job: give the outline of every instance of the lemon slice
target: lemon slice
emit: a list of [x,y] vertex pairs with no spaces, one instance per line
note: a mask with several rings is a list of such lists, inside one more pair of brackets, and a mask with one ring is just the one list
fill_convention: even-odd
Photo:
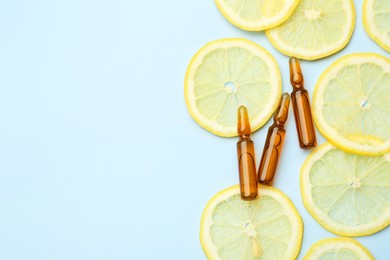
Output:
[[327,142],[314,150],[305,161],[302,167],[300,183],[301,187],[301,193],[305,207],[316,220],[320,224],[333,233],[345,236],[358,236],[369,235],[378,231],[384,228],[390,224],[390,155],[376,157],[345,153]]
[[390,0],[364,0],[363,5],[363,24],[365,29],[370,37],[382,47],[390,53]]
[[341,149],[355,153],[371,155],[380,155],[390,150],[390,60],[377,54],[364,53],[345,56],[333,63],[320,77],[314,90],[312,106],[313,117],[317,126],[320,131],[328,140]]
[[247,106],[252,130],[255,131],[265,124],[275,109],[281,94],[281,77],[278,65],[274,59],[265,49],[254,43],[244,39],[221,39],[207,44],[196,53],[188,66],[185,81],[185,98],[188,110],[196,122],[209,131],[220,136],[237,136],[237,108],[241,105]]
[[374,258],[368,250],[364,247],[357,241],[353,239],[349,238],[330,238],[326,239],[323,239],[319,241],[312,245],[303,259],[304,260],[336,260],[340,259],[347,260],[374,260]]
[[253,31],[259,31],[274,27],[280,24],[288,18],[300,0],[215,0],[216,5],[225,18],[234,25],[244,30]]
[[335,0],[331,1],[315,0],[301,0],[298,6],[290,17],[284,23],[277,27],[266,31],[266,34],[273,46],[286,55],[308,60],[313,60],[328,56],[339,51],[345,47],[351,38],[355,23],[355,12],[352,0]]
[[243,201],[240,197],[239,185],[236,185],[221,191],[210,200],[204,210],[202,217],[200,231],[200,240],[204,251],[209,259],[226,259],[230,260],[241,259],[249,260],[262,259],[295,259],[299,252],[302,240],[303,223],[299,214],[290,200],[281,192],[275,188],[267,186],[259,185],[259,198],[251,201]]

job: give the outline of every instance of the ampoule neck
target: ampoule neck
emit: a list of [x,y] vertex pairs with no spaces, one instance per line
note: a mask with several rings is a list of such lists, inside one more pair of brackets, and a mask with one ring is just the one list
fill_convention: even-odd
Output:
[[248,141],[252,141],[249,135],[240,135],[239,138],[239,142]]
[[294,87],[293,85],[293,88],[292,93],[301,92],[307,92],[307,91],[303,86],[301,87]]
[[273,126],[280,127],[284,128],[285,122],[277,120],[275,120]]
[[290,82],[293,88],[293,90],[304,90],[304,79],[302,74],[300,73],[296,73],[291,75]]
[[304,86],[302,85],[292,85],[294,91],[295,90],[296,91],[301,90],[305,90]]
[[284,127],[284,125],[287,120],[288,116],[288,112],[290,100],[290,97],[288,93],[284,93],[281,98],[279,105],[276,110],[273,117],[274,119],[274,126]]

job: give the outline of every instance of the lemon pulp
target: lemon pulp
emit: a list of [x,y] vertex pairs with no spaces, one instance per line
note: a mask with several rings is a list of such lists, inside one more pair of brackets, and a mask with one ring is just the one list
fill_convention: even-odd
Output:
[[299,214],[289,199],[275,188],[259,185],[259,198],[252,201],[243,201],[240,197],[239,186],[234,186],[224,190],[213,197],[208,203],[202,215],[200,239],[203,248],[209,259],[244,259],[248,260],[257,259],[295,259],[299,251],[302,239],[302,233],[303,225]]
[[278,25],[287,19],[298,4],[299,0],[215,0],[216,5],[226,19],[241,29],[252,31],[261,31]]
[[362,53],[348,55],[341,58],[331,65],[320,77],[314,90],[312,106],[313,116],[315,122],[319,130],[328,140],[341,149],[355,153],[371,155],[376,155],[383,154],[390,151],[390,97],[388,94],[390,91],[390,60],[380,55],[369,53]]
[[339,259],[358,260],[374,260],[374,258],[369,251],[358,242],[355,239],[339,237],[341,238],[331,238],[319,240],[319,241],[312,245],[302,260],[335,260]]
[[352,0],[336,0],[332,1],[312,0],[301,0],[299,4],[290,17],[283,23],[279,26],[266,31],[266,35],[272,44],[276,48],[281,52],[289,56],[294,56],[302,59],[313,60],[328,56],[344,48],[351,38],[355,22],[355,12]]
[[373,157],[347,153],[340,150],[329,143],[320,146],[313,151],[304,162],[301,171],[301,193],[304,204],[306,208],[317,222],[333,233],[346,236],[355,236],[368,235],[376,232],[384,228],[390,224],[390,160],[389,156],[379,156]]
[[382,47],[390,53],[390,1],[386,0],[364,0],[363,5],[363,25],[370,37]]
[[222,39],[207,44],[197,52],[189,64],[185,80],[185,98],[188,109],[191,115],[202,127],[219,136],[237,136],[237,109],[241,104],[247,107],[253,132],[265,124],[276,108],[281,92],[281,77],[278,65],[271,55],[264,49],[258,45],[245,39]]

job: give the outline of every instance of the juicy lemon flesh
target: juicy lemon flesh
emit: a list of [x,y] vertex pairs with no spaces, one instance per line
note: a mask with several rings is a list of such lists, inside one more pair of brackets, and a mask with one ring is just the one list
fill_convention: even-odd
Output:
[[[373,157],[346,153],[327,143],[323,145],[313,152],[314,155],[309,156],[303,167],[301,181],[305,205],[319,223],[324,225],[327,229],[337,234],[347,235],[359,235],[369,233],[373,233],[387,226],[390,222],[390,162],[388,156],[379,156]],[[310,169],[306,169],[308,163],[312,163]],[[324,153],[317,157],[316,153]]]
[[261,113],[270,97],[271,88],[269,76],[269,68],[262,59],[254,55],[249,51],[239,47],[233,47],[225,49],[216,49],[207,54],[202,63],[195,72],[194,85],[196,103],[200,113],[205,117],[216,121],[218,124],[229,127],[235,127],[237,123],[237,117],[231,115],[236,115],[237,109],[240,105],[244,105],[248,108],[249,116],[252,117]]
[[210,205],[215,198],[210,201],[203,214],[201,228],[201,239],[202,245],[209,259],[227,259],[231,260],[240,259],[252,260],[263,259],[293,259],[298,254],[302,237],[302,222],[295,208],[284,195],[278,195],[279,199],[274,197],[274,188],[265,187],[263,186],[259,187],[259,198],[252,201],[243,201],[240,196],[238,186],[234,186],[235,192],[217,203],[214,208],[210,209]]
[[289,17],[299,1],[297,0],[215,0],[218,7],[226,18],[233,24],[245,30],[254,31],[259,31],[274,27],[280,24]]
[[[337,131],[341,136],[373,136],[384,142],[390,138],[390,118],[387,111],[390,111],[390,96],[388,95],[390,88],[390,73],[386,72],[379,66],[373,63],[368,63],[355,64],[346,66],[339,70],[335,78],[330,80],[323,95],[323,114],[326,121],[329,126]],[[366,144],[363,138],[354,141]]]
[[390,40],[390,2],[385,0],[375,0],[373,6],[374,17],[374,21],[373,21],[378,31],[382,32],[385,34],[386,38]]
[[293,46],[296,47],[308,49],[320,49],[336,41],[342,36],[343,30],[342,25],[346,23],[346,17],[343,12],[342,6],[336,1],[302,1],[293,14],[283,25],[284,29],[280,30],[280,37]]
[[389,115],[390,107],[390,97],[388,94],[390,90],[390,61],[384,57],[376,54],[368,53],[348,55],[338,60],[327,69],[321,76],[314,90],[312,108],[314,121],[322,134],[331,142],[342,149],[350,152],[369,155],[380,155],[390,151],[390,119]]
[[272,17],[279,13],[281,10],[285,1],[283,0],[265,0],[261,1],[233,0],[225,0],[224,2],[228,8],[232,9],[241,19],[249,21],[257,21],[265,17]]
[[363,20],[364,26],[371,38],[372,38],[381,46],[388,51],[390,51],[390,2],[386,0],[365,0],[363,6]]
[[361,259],[353,250],[344,248],[343,249],[335,250],[330,250],[323,253],[319,255],[318,260],[330,260],[335,259],[333,260],[342,259],[355,260],[359,260]]
[[[353,7],[349,0],[328,1],[316,0],[302,0],[293,13],[281,26],[268,30],[267,35],[270,39],[272,44],[279,49],[282,53],[304,59],[316,59],[327,56],[336,52],[344,47],[351,36],[354,23]],[[346,9],[352,9],[352,11],[346,11]]]
[[[210,230],[211,238],[215,244],[222,259],[267,259],[273,256],[279,258],[283,256],[292,234],[291,229],[291,225],[280,204],[275,201],[272,197],[268,196],[261,197],[261,204],[259,200],[243,202],[238,194],[229,198],[227,202],[219,205],[214,209],[213,216],[213,223]],[[225,209],[228,208],[230,212]]]
[[383,156],[373,157],[361,156],[353,154],[348,154],[336,149],[326,154],[311,167],[310,182],[312,189],[313,202],[326,214],[335,221],[344,225],[353,226],[357,226],[369,223],[383,215],[383,209],[390,209],[390,163]]
[[367,260],[374,259],[369,251],[358,242],[354,239],[348,238],[338,237],[340,238],[333,238],[323,239],[313,244],[303,259],[306,260],[336,260],[340,259],[347,260]]
[[205,129],[217,135],[225,137],[237,136],[237,108],[243,104],[248,109],[251,128],[253,132],[265,124],[276,108],[281,92],[281,77],[278,65],[272,56],[260,46],[245,39],[222,39],[208,43],[195,54],[188,67],[185,79],[185,98],[188,110],[195,121]]

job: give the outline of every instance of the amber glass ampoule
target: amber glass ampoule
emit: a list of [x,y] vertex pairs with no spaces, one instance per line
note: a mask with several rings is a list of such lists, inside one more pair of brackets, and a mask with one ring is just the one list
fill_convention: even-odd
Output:
[[267,185],[272,185],[274,178],[278,162],[282,149],[284,143],[285,133],[284,125],[287,120],[288,116],[288,112],[290,100],[290,97],[288,93],[284,93],[281,98],[280,103],[274,114],[274,123],[269,127],[267,137],[265,143],[257,177],[258,177],[258,182]]
[[290,77],[290,82],[293,88],[293,90],[291,94],[291,98],[294,114],[299,143],[300,147],[304,149],[309,149],[315,147],[317,144],[315,130],[313,123],[308,92],[304,87],[304,79],[303,74],[301,70],[300,64],[298,59],[292,56],[289,61]]
[[256,198],[258,194],[257,182],[256,177],[255,153],[254,144],[250,138],[251,130],[247,108],[244,106],[240,106],[238,109],[238,113],[237,132],[239,136],[239,140],[237,143],[237,153],[239,173],[240,185],[241,196],[243,200],[252,200]]

